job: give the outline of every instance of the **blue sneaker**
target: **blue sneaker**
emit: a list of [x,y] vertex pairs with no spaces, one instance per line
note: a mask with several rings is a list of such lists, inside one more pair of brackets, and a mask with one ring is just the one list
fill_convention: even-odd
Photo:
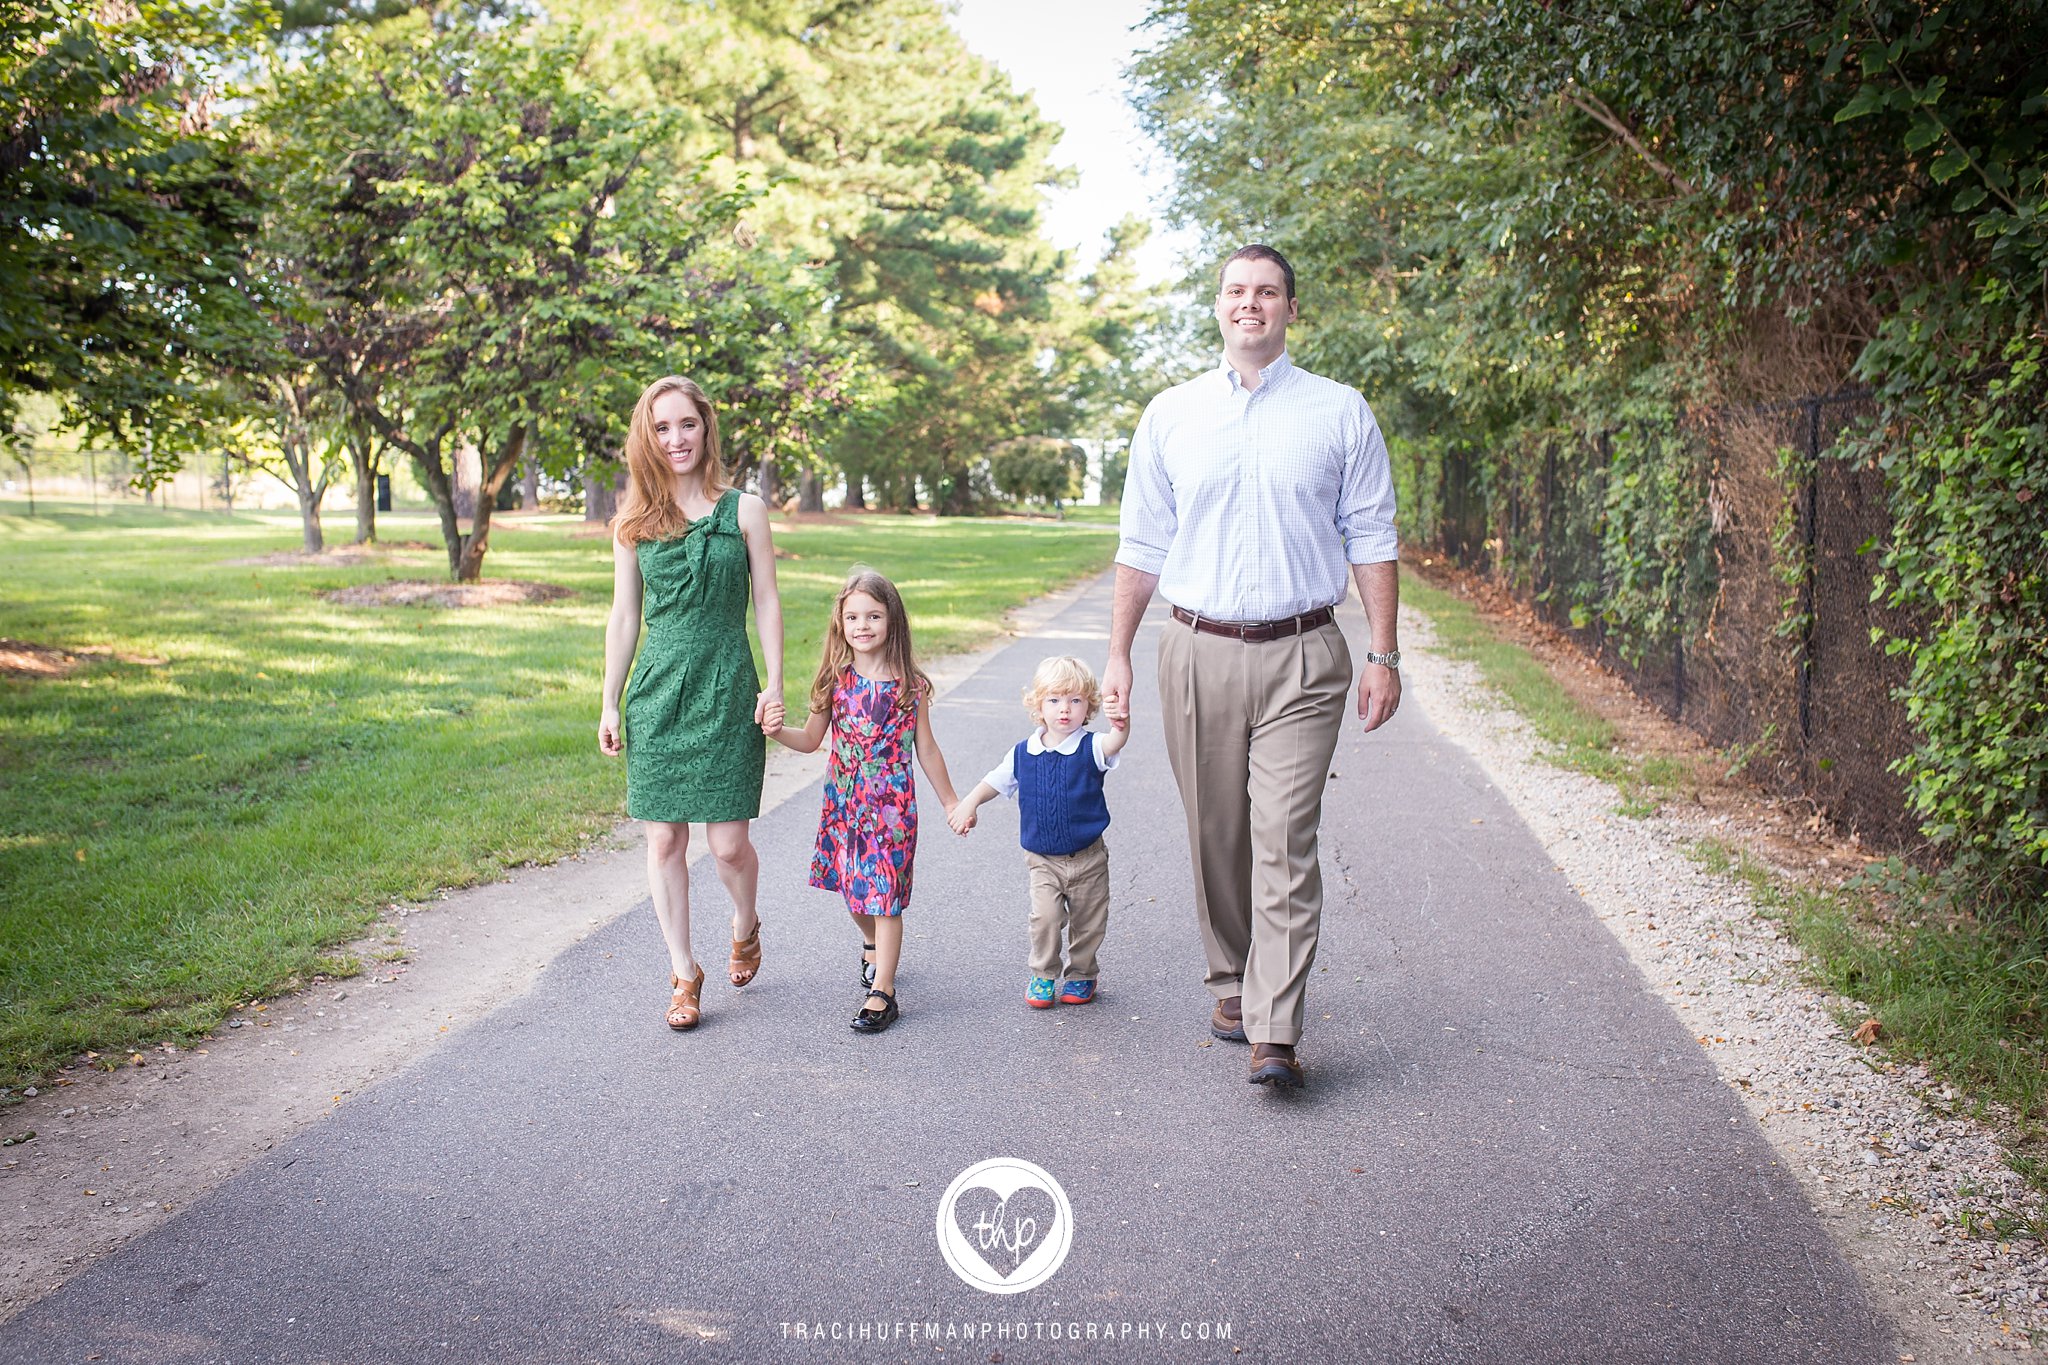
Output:
[[1035,1009],[1047,1009],[1053,1007],[1055,982],[1052,978],[1035,976],[1030,979],[1026,995],[1026,1004]]
[[1068,980],[1063,986],[1058,996],[1059,1004],[1084,1004],[1092,1002],[1095,996],[1096,982],[1092,980]]

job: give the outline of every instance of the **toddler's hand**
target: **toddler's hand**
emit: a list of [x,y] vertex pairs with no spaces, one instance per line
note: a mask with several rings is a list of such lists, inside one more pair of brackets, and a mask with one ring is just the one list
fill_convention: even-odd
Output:
[[956,835],[965,836],[974,828],[977,822],[977,811],[969,806],[964,801],[955,805],[947,814],[947,822]]

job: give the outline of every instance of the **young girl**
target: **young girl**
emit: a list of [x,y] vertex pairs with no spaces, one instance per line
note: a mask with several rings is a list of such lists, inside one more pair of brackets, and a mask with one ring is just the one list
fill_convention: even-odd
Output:
[[[629,816],[645,821],[651,896],[670,957],[672,994],[665,1021],[674,1030],[696,1027],[705,972],[692,956],[688,864],[689,824],[703,821],[719,875],[734,904],[729,980],[736,987],[750,983],[762,963],[757,908],[758,862],[747,825],[759,812],[767,734],[782,729],[782,624],[766,504],[734,488],[723,463],[716,418],[704,390],[688,379],[670,375],[648,386],[634,408],[625,448],[631,482],[614,526],[615,596],[607,624],[599,744],[606,755],[627,754]],[[756,676],[745,625],[751,599],[768,676],[764,687]],[[635,659],[644,614],[647,639]],[[631,685],[620,702],[630,663]]]
[[907,615],[895,585],[870,569],[856,566],[837,595],[820,666],[810,692],[810,713],[804,728],[784,727],[770,735],[796,752],[815,752],[830,731],[832,744],[820,824],[809,878],[810,886],[839,891],[863,936],[862,979],[868,994],[850,1026],[858,1032],[880,1033],[899,1018],[894,982],[903,938],[902,915],[910,900],[917,820],[911,749],[949,815],[958,800],[930,722],[931,683],[914,661]]

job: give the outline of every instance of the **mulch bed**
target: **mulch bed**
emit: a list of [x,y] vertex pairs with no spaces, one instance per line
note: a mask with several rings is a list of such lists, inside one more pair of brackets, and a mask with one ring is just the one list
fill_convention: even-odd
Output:
[[325,591],[319,594],[327,600],[350,606],[427,606],[445,608],[492,607],[554,601],[575,595],[573,589],[555,584],[509,580],[487,580],[473,583],[421,580],[394,580]]
[[118,654],[106,646],[92,646],[68,651],[60,648],[8,638],[0,638],[0,677],[31,680],[48,680],[62,678],[90,663],[112,658],[128,663],[154,667],[163,665],[167,661],[160,657]]

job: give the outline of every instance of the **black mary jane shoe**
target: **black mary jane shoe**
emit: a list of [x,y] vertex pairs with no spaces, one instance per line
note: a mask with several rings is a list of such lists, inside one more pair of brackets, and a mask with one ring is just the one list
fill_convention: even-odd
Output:
[[855,1031],[866,1033],[879,1033],[885,1030],[899,1018],[899,1011],[894,994],[870,988],[870,997],[881,997],[886,1003],[882,1009],[861,1008],[851,1022],[850,1027]]
[[866,942],[860,963],[860,974],[863,987],[871,990],[876,976],[876,963],[866,955],[875,950],[877,945]]

